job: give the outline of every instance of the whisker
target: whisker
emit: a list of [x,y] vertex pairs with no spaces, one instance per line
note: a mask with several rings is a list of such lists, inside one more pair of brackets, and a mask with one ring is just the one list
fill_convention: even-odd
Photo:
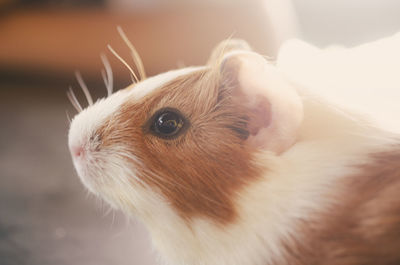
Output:
[[70,126],[71,123],[71,119],[69,115],[69,114],[67,109],[66,112],[67,119],[69,123]]
[[112,211],[112,220],[111,225],[112,227],[115,223],[115,211]]
[[146,77],[146,75],[143,63],[139,54],[132,43],[130,41],[120,26],[118,26],[117,29],[121,37],[131,51],[131,55],[139,73],[140,79],[141,80],[145,79]]
[[107,208],[105,211],[104,206],[105,206],[103,202],[102,201],[101,207],[102,205],[102,209],[101,209],[104,213],[103,212],[102,218],[104,218],[110,214],[113,210],[112,207],[107,206]]
[[81,112],[83,109],[80,104],[76,97],[74,91],[73,93],[72,87],[69,87],[69,91],[67,91],[67,96],[74,108],[79,112]]
[[138,82],[139,80],[136,75],[132,68],[129,65],[126,61],[122,59],[122,57],[111,47],[112,46],[108,44],[107,47],[117,59],[121,61],[121,63],[123,63],[130,72],[134,78],[136,80],[133,82]]
[[112,94],[113,90],[113,75],[111,66],[106,56],[107,55],[101,54],[101,59],[104,65],[105,71],[106,72],[102,71],[102,76],[106,86],[108,95],[109,96]]
[[76,71],[75,74],[77,80],[80,86],[84,93],[89,105],[93,105],[93,100],[87,87],[83,80],[82,76],[81,76],[80,72]]
[[108,79],[106,75],[106,73],[104,69],[103,70],[102,68],[101,73],[102,78],[107,90],[107,95],[108,93],[108,89],[109,91],[108,86],[109,86],[108,83]]

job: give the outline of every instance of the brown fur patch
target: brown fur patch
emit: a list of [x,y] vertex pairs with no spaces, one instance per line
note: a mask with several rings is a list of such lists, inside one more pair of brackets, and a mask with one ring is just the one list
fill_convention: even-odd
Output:
[[[252,156],[256,150],[251,149],[244,143],[249,134],[247,125],[251,112],[233,99],[231,91],[235,82],[220,82],[220,75],[215,73],[213,69],[210,68],[179,77],[138,101],[131,99],[121,107],[118,113],[111,118],[110,123],[99,131],[103,138],[103,146],[112,145],[117,141],[129,146],[129,151],[143,163],[135,166],[139,177],[152,188],[161,192],[179,214],[184,218],[188,220],[194,216],[208,217],[220,223],[232,222],[236,216],[234,201],[235,194],[244,186],[259,176],[261,169],[254,166],[252,162]],[[178,109],[189,120],[190,125],[184,133],[175,139],[162,139],[148,132],[148,121],[156,111],[166,107]],[[115,131],[124,133],[117,138],[112,136]],[[138,185],[132,181],[132,185]]]
[[319,264],[330,265],[400,265],[400,149],[393,151],[372,155],[372,160],[360,166],[361,172],[357,175],[348,177],[345,182],[341,184],[340,189],[344,191],[342,196],[338,199],[338,204],[331,209],[327,209],[325,213],[312,221],[301,224],[299,232],[305,236],[294,244],[285,245],[289,254],[287,264],[296,265],[315,265]]

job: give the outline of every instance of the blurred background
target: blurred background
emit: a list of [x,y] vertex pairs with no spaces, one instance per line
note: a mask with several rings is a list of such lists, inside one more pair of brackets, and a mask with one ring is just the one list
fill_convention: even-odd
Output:
[[[134,220],[127,221],[121,213],[108,213],[108,207],[86,193],[74,171],[67,147],[68,122],[67,113],[72,117],[75,113],[68,101],[65,93],[69,85],[78,88],[73,74],[75,70],[80,70],[92,93],[98,97],[104,96],[106,91],[100,75],[101,66],[100,53],[106,53],[111,63],[114,74],[116,88],[122,88],[130,83],[129,72],[105,50],[108,43],[125,58],[129,58],[129,51],[118,35],[116,26],[120,24],[142,57],[148,76],[184,65],[198,65],[206,62],[212,48],[220,41],[230,36],[246,39],[256,51],[274,58],[282,42],[295,36],[320,47],[335,44],[352,46],[390,35],[400,30],[400,0],[341,0],[331,1],[309,0],[205,0],[201,1],[185,0],[0,0],[0,265],[93,264],[134,264],[145,265],[156,264],[156,255],[152,252],[150,240],[142,225]],[[82,95],[75,89],[82,100]]]

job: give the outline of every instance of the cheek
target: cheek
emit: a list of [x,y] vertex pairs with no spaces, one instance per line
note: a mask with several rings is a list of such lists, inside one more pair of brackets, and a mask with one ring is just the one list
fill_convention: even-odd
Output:
[[128,152],[120,151],[118,155],[108,155],[107,158],[102,165],[98,165],[99,168],[103,167],[101,175],[93,181],[96,192],[99,195],[115,208],[120,208],[124,210],[128,210],[137,204],[136,193],[137,195],[139,189],[143,187],[143,182],[139,176],[137,169],[139,166],[137,158]]
[[148,152],[142,154],[145,160],[146,168],[140,171],[140,178],[150,186],[160,191],[182,217],[189,219],[196,216],[208,217],[219,222],[229,222],[234,220],[236,216],[234,201],[236,192],[257,177],[258,171],[248,162],[251,161],[249,151],[236,143],[236,139],[227,139],[226,135],[219,141],[213,141],[203,135],[196,138],[189,132],[183,139],[174,141],[166,141],[155,139],[147,146]]

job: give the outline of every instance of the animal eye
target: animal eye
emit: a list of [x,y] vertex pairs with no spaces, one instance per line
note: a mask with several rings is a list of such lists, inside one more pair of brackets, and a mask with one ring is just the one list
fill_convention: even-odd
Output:
[[170,109],[166,109],[158,112],[154,115],[152,124],[150,128],[155,135],[164,138],[171,138],[177,136],[182,132],[185,125],[185,119],[178,111]]

